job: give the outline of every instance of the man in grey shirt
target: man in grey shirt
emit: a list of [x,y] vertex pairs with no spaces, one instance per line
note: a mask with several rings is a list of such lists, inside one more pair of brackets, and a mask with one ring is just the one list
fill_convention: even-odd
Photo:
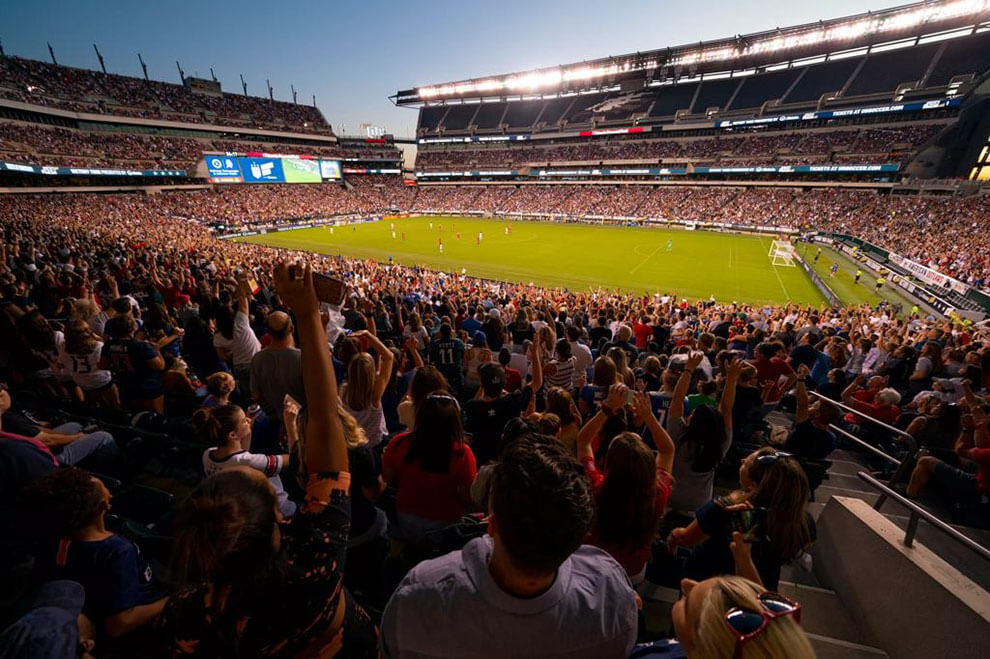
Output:
[[268,315],[266,322],[272,341],[269,346],[257,352],[252,359],[250,369],[250,380],[253,400],[258,403],[267,418],[257,422],[251,451],[267,453],[282,452],[277,443],[282,429],[282,416],[285,398],[287,394],[301,404],[305,403],[301,366],[300,350],[294,346],[292,322],[288,314],[276,310]]
[[637,601],[625,571],[606,551],[582,545],[593,515],[593,501],[589,483],[574,458],[553,438],[530,433],[510,444],[493,472],[490,501],[489,535],[470,541],[463,549],[417,565],[402,581],[385,609],[381,628],[384,656],[407,659],[448,656],[518,657],[527,656],[581,658],[626,656],[634,644],[637,631]]

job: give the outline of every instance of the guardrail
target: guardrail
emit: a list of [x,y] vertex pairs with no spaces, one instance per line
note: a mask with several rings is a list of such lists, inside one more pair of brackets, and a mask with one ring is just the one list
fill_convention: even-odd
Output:
[[[897,459],[835,424],[830,424],[830,429],[858,445],[879,458],[895,465],[895,471],[886,485],[892,486],[906,476],[909,469],[912,469],[920,452],[917,442],[913,436],[902,430],[872,417],[867,414],[841,402],[832,399],[815,392],[809,392],[809,394],[827,403],[849,412],[882,428],[887,431],[903,438],[908,446],[908,455],[902,460]],[[879,511],[887,496],[882,493],[873,507]]]
[[972,551],[985,560],[990,560],[990,551],[972,539],[957,530],[917,504],[866,473],[858,472],[858,477],[865,482],[880,491],[883,497],[889,497],[909,510],[910,514],[903,544],[912,548],[917,529],[919,520],[923,519],[929,523],[935,528],[968,549]]

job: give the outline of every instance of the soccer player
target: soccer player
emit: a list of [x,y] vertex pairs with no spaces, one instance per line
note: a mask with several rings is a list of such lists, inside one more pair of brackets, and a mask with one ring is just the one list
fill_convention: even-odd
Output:
[[814,262],[817,262],[822,253],[822,251],[820,247],[819,247],[816,252],[815,256],[814,257]]
[[394,230],[391,232],[391,236],[393,240],[396,239],[396,232]]
[[389,265],[392,265],[393,261],[393,258],[391,254],[389,254],[388,257],[388,261]]
[[884,277],[883,276],[876,278],[876,283],[875,290],[878,294],[880,292],[886,281]]
[[438,241],[439,251],[442,255],[443,251],[443,245],[442,238],[438,238]]
[[429,226],[430,230],[433,230],[433,223],[431,222],[430,221]]
[[831,266],[830,271],[830,277],[834,278],[835,277],[838,270],[838,264],[835,263]]
[[860,281],[863,271],[859,268],[858,267],[855,274],[855,278],[854,283],[858,284]]
[[672,239],[668,239],[668,243],[666,251],[668,252],[672,251],[673,246],[672,245]]

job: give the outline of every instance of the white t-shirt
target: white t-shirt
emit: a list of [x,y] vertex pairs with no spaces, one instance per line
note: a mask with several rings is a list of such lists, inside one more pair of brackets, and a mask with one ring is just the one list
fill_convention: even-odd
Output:
[[104,343],[97,340],[93,351],[84,355],[69,354],[65,349],[64,343],[60,346],[59,361],[64,372],[70,375],[73,382],[85,391],[89,391],[103,387],[109,384],[112,379],[112,374],[107,370],[98,368]]
[[239,310],[235,314],[234,318],[232,338],[228,339],[219,332],[215,333],[213,342],[215,347],[227,350],[231,355],[232,365],[249,367],[254,355],[261,349],[261,345],[250,326],[248,316]]
[[240,451],[223,458],[214,458],[214,453],[219,447],[212,447],[203,452],[202,461],[205,474],[208,477],[224,470],[239,466],[246,466],[262,472],[271,483],[277,497],[279,509],[284,517],[289,517],[293,515],[296,509],[295,503],[290,500],[284,489],[279,473],[284,466],[281,456],[275,455],[254,454],[247,451]]

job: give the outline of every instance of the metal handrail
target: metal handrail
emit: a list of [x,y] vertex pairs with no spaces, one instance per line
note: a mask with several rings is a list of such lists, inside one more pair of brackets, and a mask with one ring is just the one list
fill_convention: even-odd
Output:
[[[834,424],[830,424],[830,429],[839,433],[881,458],[898,466],[887,483],[891,486],[900,481],[914,465],[920,452],[916,439],[910,434],[839,401],[834,400],[817,392],[807,392],[828,404],[834,405],[879,426],[884,429],[905,439],[908,446],[907,456],[902,460],[898,460]],[[880,510],[887,497],[882,492],[873,508]]]
[[896,465],[900,465],[901,461],[886,453],[838,426],[830,423],[829,428],[833,431],[838,433],[881,458]]
[[893,426],[872,417],[868,414],[845,404],[813,391],[809,391],[808,393],[828,403],[845,410],[876,424],[890,432],[909,439],[913,446],[914,440],[913,436],[906,432]]
[[904,544],[909,547],[913,546],[914,537],[916,533],[919,519],[924,519],[940,531],[986,560],[990,560],[990,550],[968,537],[920,506],[866,473],[861,471],[857,474],[860,479],[877,489],[886,496],[892,498],[911,512],[907,528],[905,533]]

